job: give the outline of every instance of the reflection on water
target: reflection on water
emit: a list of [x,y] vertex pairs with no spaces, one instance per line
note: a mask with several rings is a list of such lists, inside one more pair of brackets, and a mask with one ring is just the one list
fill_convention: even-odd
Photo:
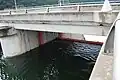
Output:
[[56,40],[50,42],[36,49],[19,56],[7,59],[2,60],[1,58],[0,63],[0,80],[88,80],[91,72],[101,47],[101,45],[95,45],[83,43],[77,42],[73,42],[69,41],[61,40],[56,39]]

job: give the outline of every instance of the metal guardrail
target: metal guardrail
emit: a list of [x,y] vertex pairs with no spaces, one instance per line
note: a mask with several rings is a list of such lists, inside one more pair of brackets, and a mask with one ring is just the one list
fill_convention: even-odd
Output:
[[38,8],[24,9],[12,10],[8,10],[0,11],[0,15],[9,15],[22,14],[27,14],[30,13],[28,14],[33,13],[42,13],[55,12],[65,12],[72,11],[70,12],[75,11],[73,12],[78,11],[79,6],[57,6],[55,7],[44,7]]
[[[100,6],[104,4],[93,4],[93,1],[92,4],[78,5],[80,3],[76,4],[70,4],[62,6],[58,6],[44,7],[40,6],[42,7],[30,8],[23,8],[15,10],[15,9],[8,10],[4,10],[0,11],[0,15],[9,15],[22,14],[26,14],[30,13],[28,14],[33,13],[42,13],[55,12],[70,12],[68,11],[73,12],[77,12],[81,10],[79,9],[83,6]],[[112,3],[114,4],[110,4],[113,5],[120,5],[120,3]]]

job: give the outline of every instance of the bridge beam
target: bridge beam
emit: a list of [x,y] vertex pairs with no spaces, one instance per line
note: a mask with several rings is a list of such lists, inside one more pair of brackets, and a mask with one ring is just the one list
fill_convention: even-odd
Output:
[[99,26],[88,26],[82,25],[84,26],[80,25],[82,26],[68,25],[61,25],[47,24],[16,24],[12,23],[14,24],[10,23],[12,24],[4,24],[7,25],[14,27],[15,29],[22,30],[26,30],[41,31],[55,32],[64,33],[69,33],[78,34],[93,35],[106,36],[110,28],[111,27]]

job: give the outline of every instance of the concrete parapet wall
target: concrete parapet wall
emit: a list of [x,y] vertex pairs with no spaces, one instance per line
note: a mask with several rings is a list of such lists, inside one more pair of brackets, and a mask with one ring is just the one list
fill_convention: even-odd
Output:
[[18,22],[19,20],[19,24],[21,21],[21,23],[28,22],[32,20],[34,23],[35,21],[39,23],[40,22],[44,23],[44,22],[48,21],[49,22],[59,21],[59,23],[64,21],[68,22],[72,21],[70,22],[75,21],[73,22],[77,21],[96,22],[108,23],[112,23],[115,19],[118,13],[117,11],[115,12],[110,12],[112,13],[106,12],[65,12],[57,13],[59,12],[53,13],[41,13],[37,14],[39,13],[34,14],[36,13],[32,14],[22,14],[12,15],[8,15],[4,16],[6,15],[1,15],[0,18],[0,22],[3,23],[9,23]]
[[16,15],[12,15],[2,16],[1,15],[0,20],[34,20],[49,21],[93,21],[93,18],[94,12],[79,12],[81,13],[75,12],[64,12],[66,13],[63,12],[61,13],[48,13],[34,14],[28,14],[24,15],[26,14]]
[[102,9],[102,5],[97,6],[99,5],[95,5],[93,6],[80,6],[80,11],[100,11]]
[[[99,18],[99,22],[104,23],[113,23],[117,17],[118,13],[119,12],[110,12],[106,13],[106,12],[101,13],[103,12],[99,13],[99,17],[97,18]],[[96,18],[98,17],[93,17]]]

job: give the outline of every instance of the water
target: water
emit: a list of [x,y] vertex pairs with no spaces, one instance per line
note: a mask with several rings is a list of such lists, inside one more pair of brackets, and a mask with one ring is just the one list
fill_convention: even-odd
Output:
[[101,47],[101,45],[95,45],[77,42],[68,41],[64,40],[60,40],[56,39],[56,40],[50,42],[31,51],[19,56],[7,59],[0,60],[0,80],[88,80],[91,72],[94,65],[99,52]]

